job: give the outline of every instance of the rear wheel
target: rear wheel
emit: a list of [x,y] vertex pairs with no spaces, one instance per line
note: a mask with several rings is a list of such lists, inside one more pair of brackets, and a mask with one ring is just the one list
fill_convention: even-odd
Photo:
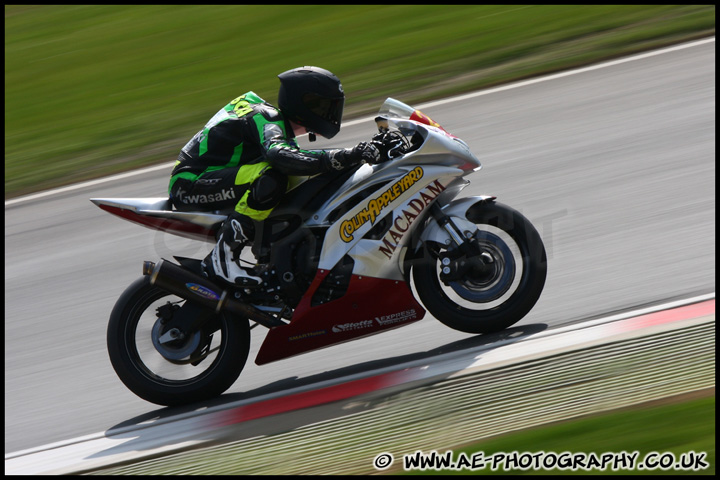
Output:
[[469,333],[489,333],[502,330],[521,320],[532,308],[540,297],[546,279],[547,265],[546,253],[540,236],[531,223],[517,211],[503,204],[481,202],[472,206],[467,213],[467,220],[475,224],[477,229],[468,240],[472,248],[464,252],[454,244],[450,246],[428,243],[424,246],[423,258],[412,269],[415,287],[421,300],[430,313],[443,323],[451,328]]
[[122,382],[138,396],[150,402],[165,406],[182,405],[215,397],[227,390],[237,379],[244,367],[249,353],[250,333],[247,319],[231,318],[223,314],[214,314],[197,330],[185,333],[172,325],[171,320],[186,301],[148,283],[150,278],[146,276],[134,282],[118,300],[111,314],[107,334],[107,346],[112,365]]

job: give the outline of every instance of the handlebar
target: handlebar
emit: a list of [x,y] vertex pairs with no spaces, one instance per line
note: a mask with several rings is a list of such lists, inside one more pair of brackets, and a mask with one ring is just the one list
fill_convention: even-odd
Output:
[[381,159],[381,163],[388,161],[403,155],[411,151],[411,146],[406,137],[397,131],[390,131],[386,127],[384,130],[379,127],[380,132],[373,137],[371,143],[380,151]]

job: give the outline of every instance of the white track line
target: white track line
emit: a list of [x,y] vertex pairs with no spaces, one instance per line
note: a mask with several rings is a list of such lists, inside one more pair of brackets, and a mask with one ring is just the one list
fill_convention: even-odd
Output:
[[[417,109],[425,109],[482,96],[539,83],[616,65],[706,44],[715,41],[715,37],[678,45],[620,59],[562,72],[502,86],[447,98],[418,105]],[[175,161],[168,163],[145,168],[64,187],[50,190],[13,199],[5,202],[5,207],[49,196],[68,192],[80,189],[151,172],[171,168]],[[343,123],[345,127],[367,122],[373,119],[375,115]]]

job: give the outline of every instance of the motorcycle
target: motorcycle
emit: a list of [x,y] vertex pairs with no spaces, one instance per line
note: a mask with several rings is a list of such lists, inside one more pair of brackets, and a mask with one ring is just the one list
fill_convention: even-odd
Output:
[[[261,325],[269,330],[254,361],[260,365],[421,321],[427,311],[448,327],[474,335],[502,331],[522,319],[534,307],[545,285],[547,266],[546,253],[539,233],[522,214],[486,195],[456,198],[470,182],[465,177],[481,169],[481,164],[465,142],[451,134],[421,111],[388,97],[376,117],[378,132],[373,141],[383,150],[387,161],[376,165],[364,164],[348,171],[316,175],[299,181],[258,230],[252,249],[262,268],[262,285],[251,287],[218,285],[202,274],[201,260],[181,257],[143,262],[143,275],[124,291],[111,312],[107,333],[107,346],[112,366],[123,383],[134,393],[149,402],[170,406],[192,403],[221,395],[237,380],[249,357],[251,328]],[[183,212],[174,210],[169,198],[90,199],[106,212],[152,229],[212,244],[227,212]]]

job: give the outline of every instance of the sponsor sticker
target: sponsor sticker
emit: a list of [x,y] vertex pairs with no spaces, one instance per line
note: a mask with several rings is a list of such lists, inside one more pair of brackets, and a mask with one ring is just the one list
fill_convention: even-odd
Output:
[[308,332],[288,337],[288,341],[292,341],[310,338],[325,334],[328,332],[325,330],[318,330],[320,331]]
[[352,218],[342,222],[340,229],[340,237],[346,243],[353,241],[355,232],[369,221],[373,226],[381,211],[416,183],[423,177],[425,171],[420,167],[416,167],[409,172],[378,196],[369,200],[365,208]]
[[366,320],[364,321],[356,322],[352,322],[341,324],[333,325],[332,332],[337,333],[345,332],[360,329],[369,328],[373,326],[373,320]]
[[417,313],[415,309],[411,309],[389,315],[380,316],[374,319],[381,325],[389,325],[406,321],[414,319],[417,317]]
[[379,251],[385,255],[388,259],[392,259],[393,254],[403,238],[405,234],[418,216],[433,202],[438,195],[444,191],[446,187],[441,184],[439,180],[435,181],[419,192],[419,194],[412,198],[405,208],[401,209],[397,217],[395,217],[392,226],[385,235],[382,240],[383,245],[379,247]]
[[220,296],[213,291],[201,285],[193,283],[186,283],[186,287],[191,291],[201,297],[212,300],[219,300]]

